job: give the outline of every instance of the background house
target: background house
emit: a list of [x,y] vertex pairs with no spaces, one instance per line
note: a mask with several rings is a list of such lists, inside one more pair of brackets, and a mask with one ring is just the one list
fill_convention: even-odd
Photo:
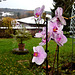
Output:
[[[33,16],[29,17],[20,19],[16,19],[16,21],[18,21],[21,25],[22,26],[24,27],[31,32],[32,35],[34,36],[36,32],[38,32],[42,30],[42,27],[38,27],[35,21],[35,17]],[[44,20],[42,18],[39,22],[39,24],[43,24],[44,22]],[[50,20],[51,19],[51,15],[48,15],[47,13],[46,18],[47,16]]]
[[[40,25],[41,26],[44,22],[44,20],[42,18],[39,23],[40,24],[36,24],[35,19],[34,21],[34,16],[29,17],[20,19],[13,20],[11,23],[12,25],[13,32],[15,35],[15,30],[22,29],[24,27],[29,31],[31,31],[29,32],[33,35],[32,36],[36,35],[34,34],[42,30],[43,27],[37,27]],[[4,27],[0,26],[0,37],[9,37],[11,36],[7,35],[6,31],[8,28],[9,27]],[[46,15],[47,18],[48,16],[51,20],[51,16],[50,15]],[[11,30],[8,32],[12,33]],[[15,23],[15,21],[16,21],[16,22]],[[0,23],[0,25],[1,25],[1,24]]]

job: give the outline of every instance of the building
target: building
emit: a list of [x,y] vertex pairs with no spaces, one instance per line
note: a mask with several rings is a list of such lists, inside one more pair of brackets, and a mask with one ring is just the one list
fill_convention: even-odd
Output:
[[0,12],[0,17],[2,18],[3,17],[7,17],[15,15],[12,13],[14,12]]
[[[17,19],[12,22],[11,22],[14,33],[15,33],[15,30],[22,29],[24,27],[31,32],[32,36],[36,35],[34,34],[42,30],[42,24],[43,26],[44,20],[42,18],[39,22],[39,24],[36,24],[34,16],[32,16],[30,17],[19,19]],[[5,36],[4,31],[9,28],[5,27],[0,27],[0,29],[2,32],[1,36],[2,35]],[[51,20],[51,16],[50,15],[46,15],[47,18],[48,16]],[[41,27],[39,27],[40,25]],[[16,22],[15,23],[15,21],[16,21]]]
[[[35,35],[35,33],[42,30],[42,27],[38,27],[39,25],[42,26],[42,25],[44,22],[44,20],[42,18],[39,22],[39,24],[36,24],[36,21],[34,20],[36,20],[34,16],[29,17],[20,19],[16,19],[16,21],[18,21],[21,25],[22,26],[26,28],[26,29],[30,31],[33,36]],[[51,15],[48,15],[47,13],[46,18],[47,16],[50,20],[51,19]]]

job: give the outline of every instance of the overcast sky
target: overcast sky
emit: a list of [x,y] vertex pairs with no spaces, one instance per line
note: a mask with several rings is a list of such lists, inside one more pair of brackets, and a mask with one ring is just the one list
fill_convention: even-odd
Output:
[[54,8],[53,7],[52,3],[53,5],[53,0],[8,0],[4,1],[2,0],[2,2],[0,2],[0,8],[13,8],[22,9],[33,10],[38,7],[42,7],[40,6],[45,5],[45,9],[46,11],[50,11],[50,8]]

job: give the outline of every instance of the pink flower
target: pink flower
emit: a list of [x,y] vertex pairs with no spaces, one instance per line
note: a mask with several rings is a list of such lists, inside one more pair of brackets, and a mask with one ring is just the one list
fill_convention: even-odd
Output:
[[56,34],[55,39],[54,39],[56,43],[60,46],[64,46],[62,45],[67,42],[67,38],[62,34]]
[[51,20],[48,26],[48,33],[49,31],[51,36],[53,32],[57,32],[58,30],[57,22],[51,22]]
[[54,17],[50,20],[53,22],[57,22],[58,27],[59,26],[64,25],[66,25],[66,22],[62,15],[63,13],[63,9],[60,7],[58,7],[55,12],[55,17]]
[[[42,38],[42,42],[38,44],[42,46],[46,44],[46,33]],[[48,33],[47,43],[48,42],[51,40],[50,33]]]
[[58,16],[62,16],[63,12],[63,9],[60,7],[58,7],[55,11],[55,15]]
[[54,38],[54,40],[59,46],[63,46],[63,44],[67,42],[67,38],[63,35],[63,30],[62,32],[63,26],[62,24],[60,27],[59,27],[57,23],[58,22],[54,22],[50,21],[50,24],[48,26],[48,32],[50,32],[50,36],[53,40]]
[[[46,27],[43,27],[43,30],[41,32],[37,33],[36,33],[34,37],[38,38],[42,38],[42,42],[38,44],[42,46],[46,44]],[[48,33],[48,37],[47,41],[49,42],[51,39],[49,31]]]
[[50,36],[54,36],[52,35],[56,33],[61,33],[63,28],[63,26],[58,27],[57,22],[51,22],[51,20],[48,26],[48,32],[50,32]]
[[41,32],[37,33],[36,33],[34,37],[39,38],[44,36],[45,34],[46,36],[46,27],[43,27],[43,30]]
[[39,7],[34,10],[34,14],[35,18],[39,18],[39,20],[40,20],[44,10],[45,6],[43,5],[41,8]]
[[37,33],[36,33],[34,37],[39,38],[43,36],[41,32]]
[[47,56],[47,54],[44,50],[42,46],[36,46],[38,47],[33,47],[33,51],[34,51],[32,62],[34,62],[38,65],[41,65],[44,61]]
[[[40,45],[41,45],[41,46],[46,44],[46,27],[43,27],[43,30],[41,32],[37,33],[36,33],[34,37],[41,38],[42,38],[42,42],[38,44]],[[50,36],[50,33],[48,33],[48,41],[47,39],[48,43],[51,39]]]
[[42,46],[46,44],[46,36],[45,34],[42,38],[42,42],[38,44]]

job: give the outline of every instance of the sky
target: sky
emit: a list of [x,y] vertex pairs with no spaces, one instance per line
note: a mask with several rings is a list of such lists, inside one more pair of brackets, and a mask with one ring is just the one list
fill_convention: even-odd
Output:
[[42,7],[40,6],[45,5],[45,11],[50,11],[50,8],[53,8],[53,0],[8,0],[4,1],[2,0],[2,2],[0,2],[0,8],[12,8],[17,9],[15,8],[20,9],[33,10],[38,7]]

